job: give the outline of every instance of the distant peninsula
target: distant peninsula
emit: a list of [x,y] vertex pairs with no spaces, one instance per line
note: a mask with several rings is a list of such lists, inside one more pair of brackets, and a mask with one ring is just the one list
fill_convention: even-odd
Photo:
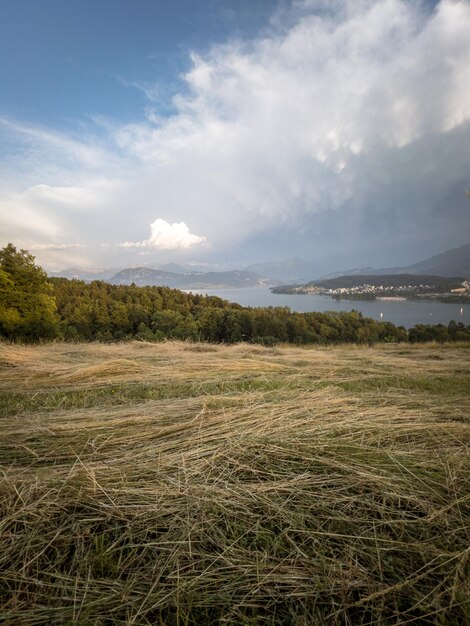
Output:
[[392,275],[346,275],[324,280],[311,281],[305,284],[280,285],[271,288],[272,292],[278,294],[293,294],[326,295],[337,299],[368,300],[384,299],[391,300],[426,299],[434,299],[444,302],[470,302],[470,280],[457,277],[449,278],[445,277],[428,275],[396,274]]

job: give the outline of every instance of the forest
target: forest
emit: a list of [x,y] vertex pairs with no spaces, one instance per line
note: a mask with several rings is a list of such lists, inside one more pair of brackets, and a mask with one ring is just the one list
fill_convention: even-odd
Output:
[[357,311],[334,313],[296,313],[285,307],[251,308],[228,302],[218,297],[197,295],[165,287],[114,286],[103,281],[87,282],[62,278],[48,278],[46,272],[36,264],[34,256],[25,250],[19,250],[11,243],[0,251],[0,337],[11,341],[34,342],[57,339],[69,341],[120,341],[131,339],[158,341],[173,339],[224,343],[251,342],[269,346],[277,343],[310,344],[331,344],[350,343],[369,344],[384,342],[470,341],[470,326],[452,321],[447,325],[418,325],[410,329],[364,317]]

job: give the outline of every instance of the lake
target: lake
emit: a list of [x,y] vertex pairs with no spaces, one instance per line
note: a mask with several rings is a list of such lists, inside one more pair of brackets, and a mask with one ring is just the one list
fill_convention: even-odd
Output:
[[336,300],[327,296],[302,294],[272,294],[269,288],[253,287],[247,288],[192,290],[193,293],[198,293],[217,296],[244,306],[259,307],[275,306],[288,307],[293,311],[300,312],[350,311],[354,309],[360,311],[364,316],[373,318],[380,321],[388,321],[408,328],[418,324],[447,324],[452,320],[470,325],[470,304],[444,303],[433,301],[384,301]]

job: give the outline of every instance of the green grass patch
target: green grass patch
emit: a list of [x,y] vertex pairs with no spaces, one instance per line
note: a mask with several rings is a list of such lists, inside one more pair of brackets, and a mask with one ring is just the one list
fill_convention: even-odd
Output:
[[244,393],[253,391],[266,392],[282,389],[286,384],[281,380],[265,380],[248,379],[236,381],[223,381],[203,383],[162,384],[148,383],[135,383],[112,384],[75,389],[52,389],[24,392],[1,392],[0,397],[0,416],[17,415],[24,412],[38,412],[125,405],[154,400],[180,399],[211,395]]
[[412,377],[390,376],[370,377],[349,381],[338,381],[336,384],[342,389],[349,392],[358,393],[369,391],[387,391],[391,389],[404,390],[412,390],[440,395],[457,395],[468,394],[470,389],[470,376],[446,376]]

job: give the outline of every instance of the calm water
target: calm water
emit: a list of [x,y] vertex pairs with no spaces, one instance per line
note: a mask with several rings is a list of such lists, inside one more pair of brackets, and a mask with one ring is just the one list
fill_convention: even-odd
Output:
[[447,323],[452,320],[470,325],[470,304],[452,304],[429,301],[366,301],[336,300],[327,296],[313,295],[272,294],[268,288],[251,288],[202,290],[192,292],[218,296],[232,302],[236,302],[244,306],[258,307],[263,306],[288,306],[292,311],[301,312],[349,311],[353,309],[361,311],[363,315],[378,320],[389,321],[397,325],[402,325],[408,328],[421,323],[430,324]]

